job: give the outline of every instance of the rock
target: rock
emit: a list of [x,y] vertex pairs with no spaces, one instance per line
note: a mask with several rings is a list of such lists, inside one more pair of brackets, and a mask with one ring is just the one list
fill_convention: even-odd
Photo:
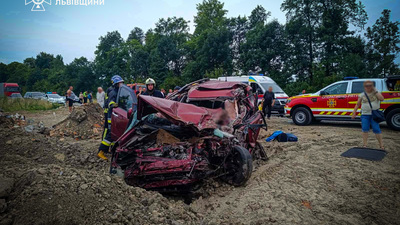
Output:
[[12,190],[14,185],[14,179],[12,179],[0,177],[0,198],[3,198],[8,197]]
[[12,140],[9,140],[5,143],[8,145],[12,145]]
[[61,153],[57,154],[53,156],[60,161],[62,161],[62,163],[65,159],[65,155]]
[[107,176],[106,177],[107,182],[110,182],[111,181],[111,177]]
[[26,132],[30,133],[34,131],[35,128],[34,125],[29,125],[24,128]]
[[83,184],[79,187],[83,190],[84,190],[88,188],[88,185],[87,184]]
[[6,203],[5,199],[0,199],[0,213],[2,213],[6,211],[7,207],[7,203]]
[[47,170],[43,168],[41,168],[37,170],[38,173],[42,175],[46,174]]

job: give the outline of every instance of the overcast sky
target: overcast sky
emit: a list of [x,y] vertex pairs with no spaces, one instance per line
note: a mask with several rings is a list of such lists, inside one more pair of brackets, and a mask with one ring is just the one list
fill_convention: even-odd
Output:
[[[73,59],[83,56],[93,61],[95,48],[99,42],[98,38],[110,31],[118,30],[125,39],[134,27],[140,27],[145,31],[153,27],[159,18],[165,18],[175,16],[191,21],[190,26],[192,33],[194,28],[193,23],[193,18],[196,14],[196,5],[202,1],[196,0],[104,0],[105,4],[101,6],[68,6],[56,5],[56,0],[52,0],[52,5],[44,4],[46,12],[31,12],[32,4],[25,6],[25,0],[1,0],[0,7],[0,62],[9,63],[16,61],[22,62],[26,58],[35,56],[42,51],[56,55],[61,54],[64,58],[64,63],[70,63]],[[225,7],[228,11],[228,17],[235,17],[239,15],[249,15],[257,5],[262,5],[266,10],[271,11],[272,17],[282,23],[286,21],[285,14],[279,9],[283,0],[225,0]],[[400,0],[363,0],[369,19],[367,26],[372,25],[380,15],[381,11],[386,8],[392,10],[392,20],[400,20]]]

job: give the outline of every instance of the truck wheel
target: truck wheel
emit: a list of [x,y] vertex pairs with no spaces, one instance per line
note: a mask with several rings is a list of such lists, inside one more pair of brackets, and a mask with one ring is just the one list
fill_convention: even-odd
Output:
[[386,121],[389,127],[395,130],[400,131],[400,108],[392,110],[387,114],[386,119]]
[[241,186],[245,184],[250,177],[252,173],[253,168],[252,161],[252,156],[248,150],[240,146],[235,146],[232,150],[230,154],[225,161],[225,169],[227,174],[221,178],[228,183],[235,186]]
[[292,119],[293,121],[296,125],[305,126],[310,124],[312,120],[312,116],[310,111],[307,109],[303,107],[300,107],[295,109],[292,115]]

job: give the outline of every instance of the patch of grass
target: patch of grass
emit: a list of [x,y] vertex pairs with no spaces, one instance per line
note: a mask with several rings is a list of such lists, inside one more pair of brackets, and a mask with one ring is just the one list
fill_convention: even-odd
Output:
[[23,111],[30,111],[45,110],[49,110],[58,108],[58,107],[62,105],[51,103],[45,100],[29,99],[17,99],[5,98],[1,98],[0,101],[0,109],[1,109],[6,112]]

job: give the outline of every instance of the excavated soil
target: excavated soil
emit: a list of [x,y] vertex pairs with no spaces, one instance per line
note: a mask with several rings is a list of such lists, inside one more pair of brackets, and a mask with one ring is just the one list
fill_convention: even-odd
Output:
[[59,136],[72,137],[77,140],[81,140],[95,138],[100,137],[103,129],[104,119],[103,109],[96,103],[89,103],[91,104],[75,107],[69,116],[54,126],[54,129],[50,133],[51,136]]
[[[9,126],[14,122],[0,117],[0,199],[0,224],[193,224],[400,224],[400,142],[399,133],[382,126],[383,133],[388,155],[380,162],[340,157],[341,153],[352,147],[361,145],[360,124],[320,124],[304,127],[295,126],[286,118],[272,118],[268,123],[270,131],[263,131],[260,140],[269,155],[269,161],[255,163],[256,167],[250,179],[245,187],[233,187],[218,181],[208,181],[200,192],[200,196],[189,205],[176,198],[163,196],[158,193],[128,186],[120,178],[108,175],[109,163],[101,160],[96,157],[99,140],[95,138],[77,141],[72,137],[51,136],[35,132],[27,132],[25,128]],[[281,130],[293,133],[299,137],[299,143],[267,143],[263,139],[275,130]],[[377,147],[376,141],[371,137],[371,147]],[[43,120],[40,115],[35,115],[35,121]]]

